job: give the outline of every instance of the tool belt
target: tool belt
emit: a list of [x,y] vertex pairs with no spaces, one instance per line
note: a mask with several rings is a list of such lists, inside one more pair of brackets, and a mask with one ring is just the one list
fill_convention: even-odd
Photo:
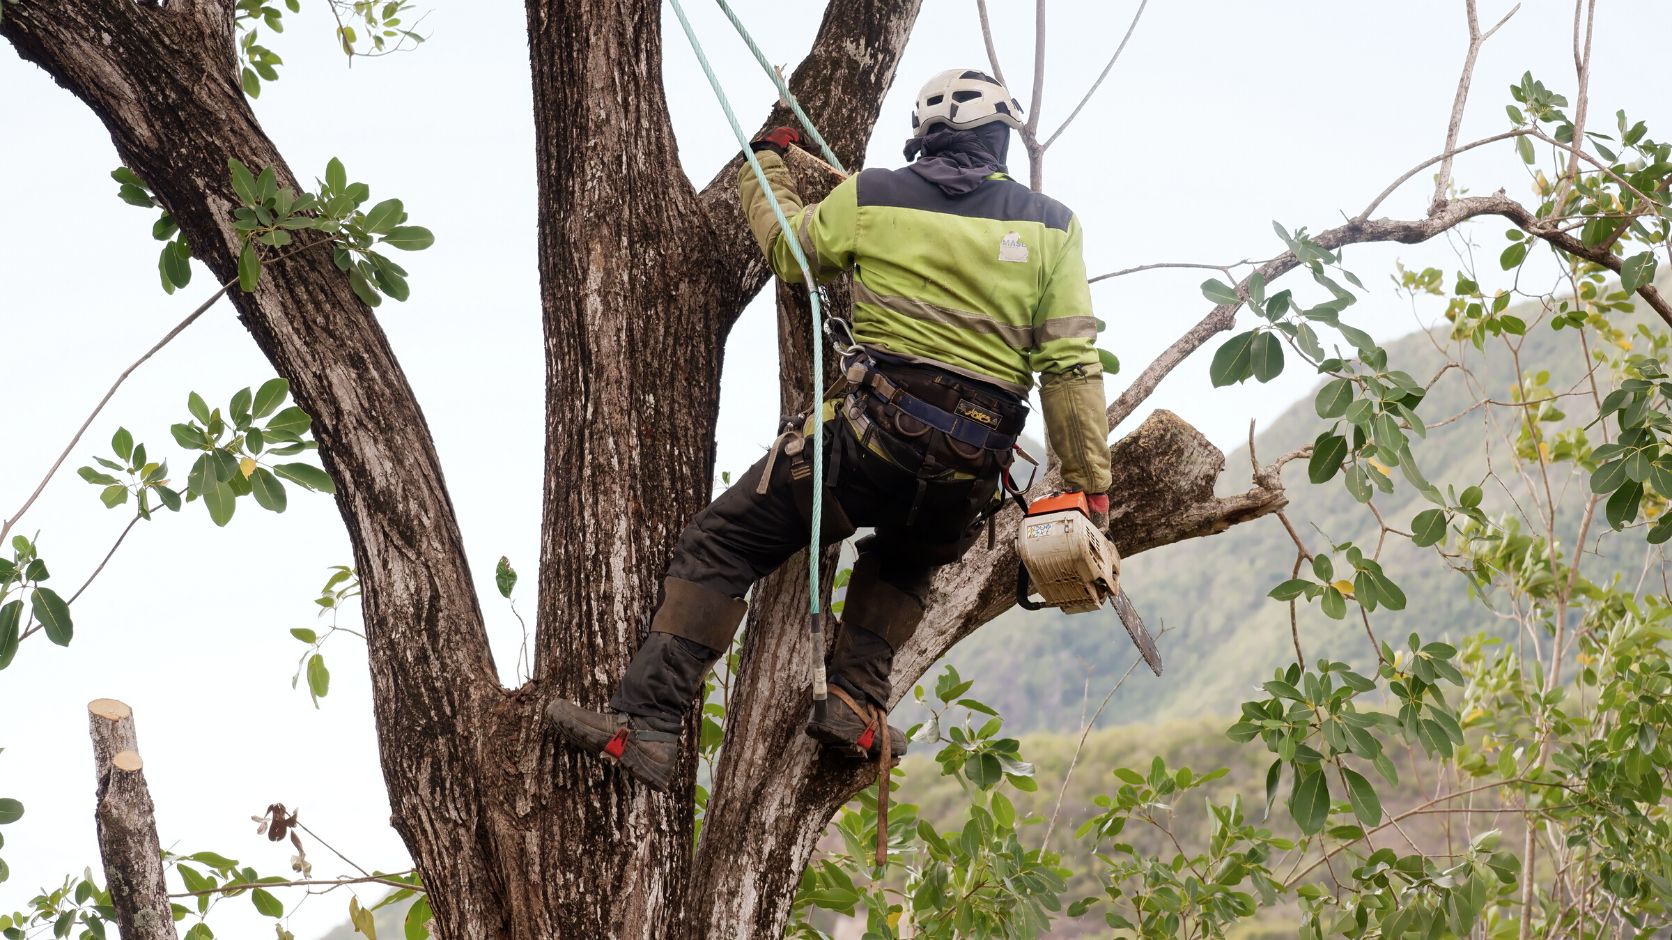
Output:
[[906,469],[933,477],[938,469],[981,476],[1004,472],[1014,459],[1014,449],[1028,413],[1027,400],[997,387],[932,366],[910,362],[860,347],[843,358],[842,410],[868,444],[878,439],[886,456]]

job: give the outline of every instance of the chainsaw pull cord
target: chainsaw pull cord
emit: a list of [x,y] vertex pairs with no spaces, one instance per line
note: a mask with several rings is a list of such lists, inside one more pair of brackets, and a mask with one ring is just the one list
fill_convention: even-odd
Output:
[[[811,523],[808,552],[808,579],[810,650],[814,720],[823,721],[827,707],[827,684],[820,569],[824,475],[823,401],[824,397],[823,348],[817,338],[821,333],[822,315],[821,296],[806,255],[773,190],[688,19],[679,0],[669,0],[702,69],[781,230],[781,235],[802,273],[810,302],[812,325],[812,435],[813,441]],[[717,1],[778,87],[780,94],[824,152],[830,163],[840,170],[841,165],[807,117],[780,76],[773,69],[724,0]]]

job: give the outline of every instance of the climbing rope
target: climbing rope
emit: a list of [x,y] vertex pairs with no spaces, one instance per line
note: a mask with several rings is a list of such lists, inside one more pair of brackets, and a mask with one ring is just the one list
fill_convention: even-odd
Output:
[[[878,824],[874,863],[879,867],[886,865],[888,838],[888,810],[890,775],[893,762],[886,709],[856,702],[839,688],[828,686],[824,663],[820,566],[824,464],[823,411],[824,398],[821,293],[794,232],[684,12],[679,0],[669,0],[695,55],[772,210],[785,241],[802,272],[811,305],[813,393],[812,419],[814,452],[812,478],[811,532],[809,539],[809,575],[810,651],[815,721],[824,722],[828,692],[834,691],[866,725],[866,736],[879,734]],[[777,69],[772,66],[726,1],[716,0],[797,118],[833,169],[846,176],[846,170],[803,110]]]
[[720,8],[732,23],[740,36],[768,76],[774,81],[782,100],[788,105],[810,137],[819,148],[827,162],[839,173],[846,175],[847,171],[792,94],[779,70],[771,64],[730,6],[725,0],[716,0]]
[[[816,717],[822,719],[826,705],[826,688],[820,566],[824,464],[823,413],[824,388],[821,296],[807,258],[725,94],[679,0],[669,0],[694,53],[728,121],[781,230],[784,240],[801,270],[810,301],[812,325],[812,361],[813,383],[812,430],[813,448],[811,524],[808,554],[809,575],[808,585],[814,706]],[[835,167],[841,166],[776,71],[771,66],[725,1],[717,1],[778,87],[780,94]]]

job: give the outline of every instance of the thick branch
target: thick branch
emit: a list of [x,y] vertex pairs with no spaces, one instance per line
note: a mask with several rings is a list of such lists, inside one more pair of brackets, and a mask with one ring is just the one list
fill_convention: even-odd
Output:
[[131,708],[113,699],[97,699],[89,704],[89,719],[97,783],[96,825],[100,851],[115,916],[123,940],[177,940],[167,891],[153,808],[138,750]]

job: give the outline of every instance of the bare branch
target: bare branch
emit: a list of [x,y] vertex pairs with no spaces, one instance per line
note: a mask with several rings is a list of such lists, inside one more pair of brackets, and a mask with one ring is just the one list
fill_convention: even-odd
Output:
[[1452,158],[1456,152],[1456,143],[1472,80],[1473,73],[1480,48],[1520,7],[1519,2],[1495,25],[1484,34],[1480,30],[1475,0],[1465,0],[1469,39],[1468,48],[1450,116],[1444,149],[1445,155],[1437,177],[1434,195],[1431,201],[1431,211],[1443,204],[1451,178]]
[[[1618,272],[1623,260],[1603,249],[1586,245],[1567,233],[1550,229],[1548,223],[1500,191],[1490,196],[1468,197],[1444,202],[1424,220],[1355,219],[1317,235],[1314,241],[1331,251],[1349,244],[1376,242],[1421,243],[1476,217],[1492,215],[1506,218],[1525,231],[1560,250]],[[1216,333],[1232,328],[1240,303],[1218,305],[1144,369],[1137,379],[1110,405],[1107,413],[1110,430],[1114,428],[1151,395],[1162,379]],[[1290,251],[1260,266],[1256,272],[1269,283],[1298,265],[1298,259]],[[1672,307],[1653,285],[1645,284],[1636,292],[1671,326]],[[1239,295],[1246,296],[1248,277],[1236,285]]]
[[1041,152],[1050,147],[1063,133],[1095,94],[1112,69],[1132,36],[1149,0],[1140,0],[1138,8],[1125,34],[1098,77],[1062,124],[1040,145]]
[[1025,130],[1026,135],[1030,140],[1030,153],[1038,146],[1031,139],[1037,134],[1043,97],[1046,54],[1046,27],[1047,23],[1046,0],[1036,0],[1036,11],[1034,63],[1032,88]]
[[70,441],[20,508],[0,526],[0,541],[4,538],[38,498],[48,483],[77,445],[91,424],[129,376],[180,333],[194,322],[228,291],[234,282],[230,281],[221,287],[122,372],[77,430]]
[[1002,84],[1008,86],[997,54],[986,0],[976,0],[977,10],[989,64],[995,78]]

